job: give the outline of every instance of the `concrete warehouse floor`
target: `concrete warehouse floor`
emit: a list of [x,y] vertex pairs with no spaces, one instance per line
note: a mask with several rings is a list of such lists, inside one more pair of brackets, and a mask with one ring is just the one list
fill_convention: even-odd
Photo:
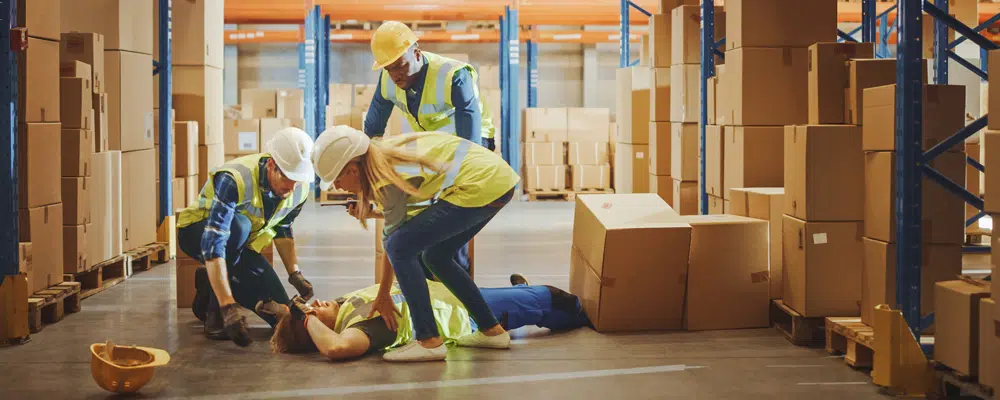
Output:
[[[434,399],[515,398],[521,399],[650,398],[789,399],[861,399],[881,397],[867,375],[847,367],[842,360],[819,349],[795,348],[773,329],[726,331],[625,334],[599,334],[587,328],[550,336],[540,329],[522,329],[512,351],[451,348],[447,363],[397,365],[385,363],[377,355],[346,363],[332,363],[317,355],[275,355],[268,352],[266,323],[251,317],[256,341],[249,349],[203,338],[201,325],[188,309],[176,309],[173,263],[157,266],[84,301],[82,311],[46,328],[25,345],[0,350],[0,397],[8,399],[52,399],[103,398],[108,395],[91,380],[88,345],[110,339],[119,344],[164,348],[172,355],[170,365],[157,369],[155,377],[141,392],[147,397],[272,398]],[[480,235],[476,244],[477,282],[482,286],[506,286],[510,272],[524,272],[533,282],[567,288],[574,203],[512,203]],[[364,231],[341,207],[319,207],[310,203],[294,228],[297,237],[300,266],[314,285],[317,297],[327,299],[373,283],[373,233]]]

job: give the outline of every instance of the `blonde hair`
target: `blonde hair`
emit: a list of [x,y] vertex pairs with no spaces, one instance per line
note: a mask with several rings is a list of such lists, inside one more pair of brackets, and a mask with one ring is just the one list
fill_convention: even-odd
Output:
[[383,182],[394,185],[404,192],[412,196],[421,196],[419,190],[409,183],[395,170],[395,166],[408,164],[427,168],[439,173],[444,172],[447,168],[447,164],[441,164],[404,149],[404,145],[432,133],[424,133],[408,134],[407,137],[393,144],[389,144],[379,140],[372,141],[366,154],[360,157],[358,161],[361,172],[360,177],[360,193],[358,193],[358,202],[359,208],[357,216],[362,226],[367,229],[367,220],[373,213],[367,205],[373,202],[383,206],[385,200],[381,191],[374,187],[375,184]]

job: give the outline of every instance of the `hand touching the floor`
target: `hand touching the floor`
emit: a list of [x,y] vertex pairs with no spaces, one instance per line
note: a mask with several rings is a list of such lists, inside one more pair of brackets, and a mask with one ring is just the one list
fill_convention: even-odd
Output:
[[309,281],[305,279],[301,271],[297,271],[288,276],[289,283],[297,290],[304,300],[308,300],[312,298],[314,294],[312,285]]
[[377,311],[385,322],[388,329],[392,331],[396,331],[398,326],[397,320],[396,318],[401,315],[395,306],[390,296],[386,296],[379,294],[376,298],[372,305],[372,308],[367,317],[368,318],[372,318]]

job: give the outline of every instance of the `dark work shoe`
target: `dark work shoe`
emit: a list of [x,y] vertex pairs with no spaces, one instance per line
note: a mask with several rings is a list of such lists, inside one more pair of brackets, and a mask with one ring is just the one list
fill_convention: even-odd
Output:
[[519,273],[515,273],[510,276],[510,281],[512,285],[512,286],[523,285],[528,285],[530,284],[526,278],[522,275]]
[[195,285],[196,291],[192,306],[192,310],[195,316],[202,322],[206,321],[206,315],[209,302],[209,298],[212,294],[212,289],[206,268],[198,268],[195,272]]
[[208,307],[206,313],[206,319],[204,325],[204,332],[207,338],[214,340],[229,340],[229,336],[225,333],[223,317],[220,309],[216,306],[214,307]]

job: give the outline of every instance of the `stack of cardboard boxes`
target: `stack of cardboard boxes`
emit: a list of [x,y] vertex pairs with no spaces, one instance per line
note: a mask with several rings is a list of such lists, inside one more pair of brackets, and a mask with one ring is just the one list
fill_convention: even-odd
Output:
[[568,110],[564,108],[525,108],[524,113],[524,153],[523,186],[526,192],[539,191],[565,191],[567,186],[566,143],[568,137]]
[[965,376],[978,377],[979,382],[986,386],[994,388],[1000,387],[1000,373],[997,354],[1000,336],[996,330],[996,304],[995,300],[996,286],[990,282],[963,277],[957,280],[949,280],[939,282],[921,290],[931,289],[933,293],[935,316],[935,325],[943,327],[935,332],[934,360]]
[[[979,353],[980,367],[985,371],[979,371],[980,383],[1000,390],[1000,333],[997,329],[1000,325],[1000,308],[996,304],[996,300],[1000,298],[1000,285],[993,283],[991,290],[992,301],[981,301],[979,322],[980,330]],[[990,119],[987,130],[981,137],[982,164],[987,167],[984,175],[983,188],[985,202],[983,211],[992,217],[993,221],[1000,219],[1000,174],[990,172],[988,166],[993,164],[1000,165],[1000,119]],[[1000,114],[1000,84],[987,87],[988,112]],[[993,276],[997,275],[997,260],[1000,260],[1000,235],[992,235],[991,239]],[[993,63],[988,66],[988,72],[1000,74],[1000,51],[989,51],[988,61]]]
[[18,131],[17,146],[19,242],[30,242],[37,253],[27,271],[27,293],[33,293],[63,281],[63,212],[61,182],[61,148],[59,55],[60,41],[60,2],[56,0],[22,2],[18,8],[18,25],[28,27],[28,50],[18,55]]
[[62,169],[63,232],[64,254],[63,273],[73,274],[87,270],[91,266],[88,256],[88,233],[91,229],[91,214],[89,189],[91,185],[91,158],[95,150],[94,131],[94,110],[92,104],[94,91],[92,70],[89,64],[74,60],[63,60],[60,65],[60,106],[62,158]]
[[[617,133],[614,154],[614,181],[616,193],[658,193],[666,200],[672,201],[672,193],[656,178],[651,179],[649,157],[650,127],[651,73],[648,68],[640,67],[618,68],[616,75],[616,121]],[[660,15],[653,15],[650,24],[659,19]],[[651,188],[651,181],[655,182],[655,188]],[[664,184],[670,183],[668,178]],[[669,56],[669,44],[667,51]],[[669,66],[668,60],[665,66]]]
[[609,155],[608,135],[606,128],[610,122],[610,110],[599,108],[568,108],[567,113],[567,125],[568,129],[567,152],[570,180],[568,187],[574,191],[584,191],[605,190],[611,188],[611,169]]

